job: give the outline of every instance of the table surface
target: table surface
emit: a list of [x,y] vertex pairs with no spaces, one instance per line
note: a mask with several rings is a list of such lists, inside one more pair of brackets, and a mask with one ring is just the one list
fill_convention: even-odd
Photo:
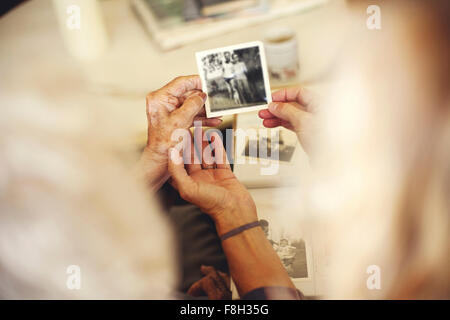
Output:
[[[43,104],[62,109],[66,105],[75,105],[81,108],[88,108],[95,105],[105,109],[104,118],[121,119],[120,123],[113,124],[122,132],[127,132],[132,140],[146,135],[145,100],[146,93],[162,86],[176,76],[197,73],[194,55],[196,51],[262,39],[263,31],[271,26],[286,25],[296,30],[299,43],[299,56],[301,67],[300,81],[303,85],[321,87],[321,75],[328,71],[340,47],[341,39],[337,30],[341,27],[335,13],[346,8],[342,0],[333,0],[327,5],[298,15],[280,19],[263,26],[256,26],[233,32],[204,41],[192,43],[176,50],[163,53],[151,40],[131,10],[129,2],[125,0],[111,0],[101,1],[109,37],[108,51],[100,59],[90,62],[83,62],[75,60],[68,55],[60,35],[51,0],[27,1],[0,19],[0,105],[10,107],[18,106],[25,101]],[[252,193],[259,210],[265,217],[279,209],[273,206],[273,189],[253,189]],[[317,290],[307,288],[307,293],[314,294]],[[290,203],[289,199],[284,199],[283,203]]]

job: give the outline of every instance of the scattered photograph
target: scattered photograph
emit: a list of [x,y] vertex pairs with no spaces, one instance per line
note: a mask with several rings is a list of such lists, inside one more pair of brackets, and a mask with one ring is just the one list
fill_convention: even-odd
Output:
[[277,236],[271,232],[271,226],[269,220],[265,219],[260,220],[261,227],[269,241],[278,255],[283,265],[291,278],[308,278],[308,267],[307,254],[305,242],[303,239],[290,236],[284,235],[282,233]]
[[206,104],[207,117],[212,117],[258,110],[266,108],[271,101],[271,94],[264,50],[262,42],[252,42],[243,44],[200,52],[196,53],[197,62],[200,76],[202,81],[203,91],[207,93],[208,97]]
[[[259,135],[256,140],[252,140],[247,138],[246,144],[242,154],[243,156],[250,157],[257,156],[257,158],[272,159],[273,161],[272,152],[272,142],[270,137],[266,136],[262,136],[260,140]],[[293,139],[289,139],[283,131],[279,131],[279,141],[276,147],[278,149],[278,153],[279,161],[290,162],[293,156],[297,142],[297,140]],[[259,150],[260,148],[264,148],[268,151],[260,155]]]

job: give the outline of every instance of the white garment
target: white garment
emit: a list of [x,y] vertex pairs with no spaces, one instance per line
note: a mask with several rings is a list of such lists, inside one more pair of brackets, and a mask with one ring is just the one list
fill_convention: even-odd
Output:
[[241,62],[237,62],[239,63],[234,64],[234,73],[237,78],[241,78],[245,76],[245,72],[247,72],[247,69],[245,63]]
[[228,63],[224,63],[223,69],[224,67],[223,77],[226,78],[233,78],[235,76],[234,65],[230,62]]

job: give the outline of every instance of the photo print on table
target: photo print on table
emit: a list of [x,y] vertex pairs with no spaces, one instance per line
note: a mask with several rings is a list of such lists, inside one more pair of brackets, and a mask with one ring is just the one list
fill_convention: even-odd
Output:
[[[274,154],[277,156],[277,160],[285,162],[290,162],[294,154],[297,142],[296,136],[293,140],[291,135],[287,135],[284,131],[279,130],[278,137],[278,143],[274,144],[273,145],[271,137],[268,135],[267,131],[258,133],[257,136],[252,139],[251,137],[247,137],[245,147],[242,152],[242,156],[248,157],[265,158],[263,159],[273,160]],[[260,148],[266,150],[265,152],[260,152]],[[277,148],[273,151],[272,148]]]
[[303,238],[287,235],[282,232],[273,232],[270,220],[268,219],[259,219],[262,228],[265,234],[281,261],[289,276],[294,279],[301,278],[306,278],[310,277],[308,267],[308,254],[306,245]]

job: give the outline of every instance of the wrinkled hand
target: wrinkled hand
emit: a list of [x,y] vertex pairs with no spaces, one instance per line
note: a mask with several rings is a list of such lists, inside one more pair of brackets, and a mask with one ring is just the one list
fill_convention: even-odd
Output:
[[[210,159],[203,157],[201,164],[197,157],[196,147],[192,145],[192,153],[191,163],[185,165],[179,150],[171,149],[171,154],[169,162],[169,171],[172,177],[172,184],[179,192],[182,198],[198,206],[204,212],[210,215],[216,223],[217,230],[220,235],[234,228],[257,220],[256,209],[254,202],[246,188],[239,182],[231,170],[223,144],[222,140],[216,132],[211,135],[211,146],[206,142],[203,143],[201,150],[212,147],[214,150],[214,158]],[[196,158],[197,163],[193,163]]]
[[229,300],[233,297],[230,288],[230,279],[229,275],[217,270],[213,267],[209,266],[201,266],[201,272],[205,277],[194,283],[188,290],[187,294],[196,297],[207,295],[209,300]]
[[304,149],[308,152],[311,148],[311,141],[314,134],[315,118],[313,112],[313,102],[311,93],[301,88],[287,88],[277,91],[272,94],[273,103],[269,104],[268,109],[259,111],[259,117],[263,119],[263,125],[268,128],[272,128],[282,126],[296,133],[297,136]]
[[165,182],[169,176],[167,172],[168,150],[175,145],[178,141],[172,141],[172,133],[177,129],[187,129],[191,127],[194,121],[202,121],[202,125],[207,126],[215,126],[220,124],[221,120],[217,118],[206,119],[205,115],[204,104],[207,95],[201,91],[201,83],[200,79],[197,75],[189,76],[178,77],[160,89],[148,94],[146,98],[146,109],[148,124],[148,140],[147,145],[144,150],[140,162],[140,170],[149,184],[153,187],[157,188]]

